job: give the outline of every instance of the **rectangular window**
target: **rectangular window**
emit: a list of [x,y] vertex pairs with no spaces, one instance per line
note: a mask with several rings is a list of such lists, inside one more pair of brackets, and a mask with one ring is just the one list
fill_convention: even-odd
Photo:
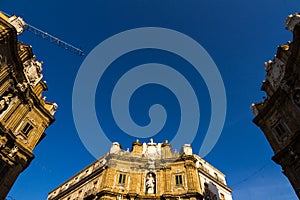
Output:
[[119,178],[118,184],[123,184],[121,185],[125,184],[126,180],[126,175],[125,174],[121,174],[120,173]]
[[175,175],[175,179],[176,185],[182,185],[182,175]]
[[26,123],[26,124],[23,128],[21,132],[26,135],[30,134],[29,133],[33,128],[33,127],[30,123]]
[[284,135],[286,131],[284,127],[280,122],[277,126],[274,127],[276,128],[274,128],[279,137],[282,137]]

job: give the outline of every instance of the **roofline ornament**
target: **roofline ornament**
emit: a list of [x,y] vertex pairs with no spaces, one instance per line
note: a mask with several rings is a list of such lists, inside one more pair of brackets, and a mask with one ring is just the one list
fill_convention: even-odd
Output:
[[293,32],[295,26],[299,23],[300,23],[300,14],[298,13],[293,14],[295,15],[290,14],[286,20],[285,23],[287,24],[286,29],[291,31]]

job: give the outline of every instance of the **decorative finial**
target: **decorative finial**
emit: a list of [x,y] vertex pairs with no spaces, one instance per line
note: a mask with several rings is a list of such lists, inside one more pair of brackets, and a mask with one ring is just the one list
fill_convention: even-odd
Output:
[[155,143],[153,142],[153,138],[150,139],[150,144],[151,144]]
[[291,31],[293,32],[295,27],[299,22],[300,24],[300,17],[299,13],[295,13],[293,16],[291,13],[291,16],[290,14],[286,20],[286,25],[287,23],[286,29]]

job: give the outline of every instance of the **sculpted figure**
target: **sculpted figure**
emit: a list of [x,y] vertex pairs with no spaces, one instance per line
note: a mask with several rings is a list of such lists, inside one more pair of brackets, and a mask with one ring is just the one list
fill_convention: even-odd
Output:
[[153,173],[149,173],[146,178],[146,190],[147,194],[154,194],[155,182],[155,180],[152,174]]
[[0,149],[4,148],[7,142],[7,138],[4,136],[0,136]]
[[16,147],[15,145],[10,151],[8,155],[11,157],[15,156],[16,152],[17,154],[18,149],[17,145]]
[[10,102],[13,95],[12,94],[8,94],[7,96],[2,97],[2,99],[0,101],[0,111],[3,111],[7,106],[7,104],[8,106]]

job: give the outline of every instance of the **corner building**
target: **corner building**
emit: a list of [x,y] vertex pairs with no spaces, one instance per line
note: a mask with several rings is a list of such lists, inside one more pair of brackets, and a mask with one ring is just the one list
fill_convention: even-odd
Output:
[[266,97],[263,102],[252,104],[252,108],[255,115],[253,121],[264,133],[274,152],[273,160],[282,167],[283,172],[287,177],[292,185],[299,199],[300,199],[300,16],[297,12],[295,15],[290,15],[286,21],[287,25],[286,29],[290,30],[293,34],[293,41],[279,46],[276,54],[273,60],[265,63],[266,76],[261,89],[266,92]]
[[20,173],[27,168],[34,157],[33,151],[36,146],[45,136],[44,130],[54,121],[54,116],[57,106],[55,103],[47,102],[43,96],[43,91],[47,90],[46,82],[42,81],[43,76],[40,72],[42,71],[42,63],[35,60],[35,56],[33,55],[31,46],[23,44],[18,41],[16,28],[11,23],[9,18],[0,12],[0,200],[6,199],[5,198]]
[[189,199],[194,200],[232,200],[231,190],[226,184],[225,175],[197,155],[192,153],[192,147],[186,144],[182,148],[180,152],[172,152],[171,146],[167,141],[164,143],[155,143],[151,139],[149,143],[141,143],[137,141],[133,143],[131,151],[123,151],[121,146],[118,142],[113,143],[108,153],[81,171],[52,191],[48,195],[48,200],[126,200],[134,200],[141,199],[158,200],[162,199],[169,200],[185,200]]

